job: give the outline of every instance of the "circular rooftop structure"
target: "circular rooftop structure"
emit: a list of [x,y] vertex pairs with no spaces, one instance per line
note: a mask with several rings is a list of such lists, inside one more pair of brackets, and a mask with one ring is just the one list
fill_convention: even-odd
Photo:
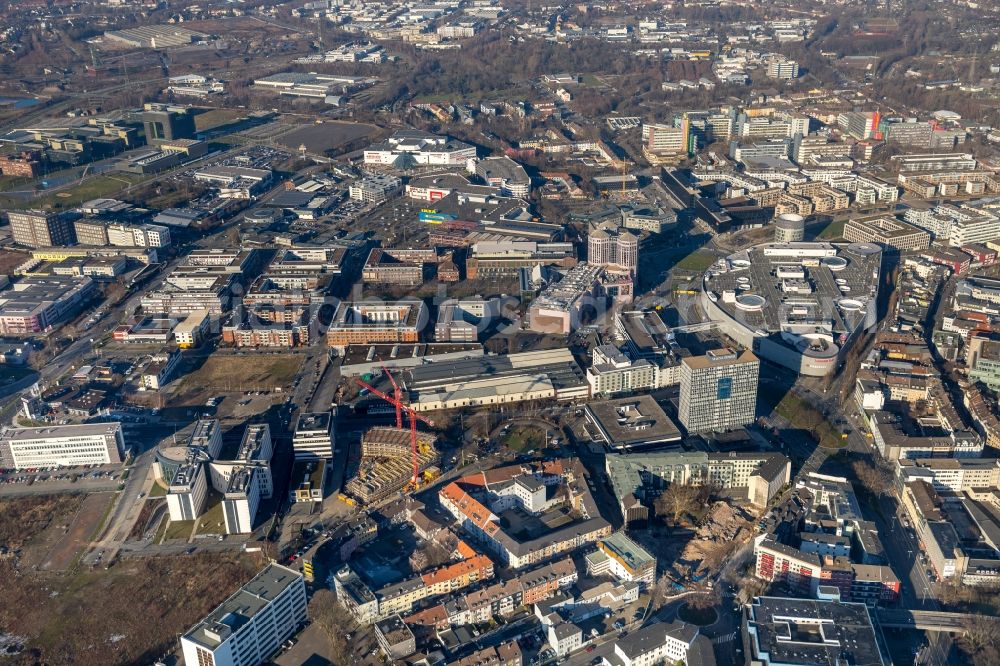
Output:
[[790,243],[799,242],[804,239],[805,231],[805,218],[800,215],[791,213],[787,213],[779,216],[774,223],[775,235],[774,242],[783,243]]
[[[842,257],[836,256],[832,257],[829,257],[822,260],[822,264],[834,272],[838,272],[846,269],[849,263],[847,259]],[[866,244],[858,244],[861,245],[868,245]]]
[[730,265],[734,268],[749,268],[751,265],[751,261],[748,259],[738,258],[730,260]]
[[878,245],[874,243],[850,243],[847,248],[852,253],[864,256],[877,254],[882,252],[882,248]]
[[830,335],[825,333],[806,333],[797,336],[797,340],[795,344],[796,349],[805,356],[813,358],[835,358],[841,350]]
[[745,311],[758,311],[762,310],[766,303],[766,299],[760,295],[752,294],[745,294],[737,297],[735,304],[738,309]]
[[838,306],[845,311],[852,312],[860,311],[865,306],[862,302],[856,299],[846,298],[842,298],[837,301]]
[[270,224],[280,219],[282,214],[281,209],[274,209],[260,208],[255,210],[247,211],[244,215],[244,219],[247,223],[254,224]]
[[177,470],[186,460],[189,449],[185,446],[170,446],[156,449],[155,456],[155,462],[159,472],[158,477],[169,483],[173,478]]

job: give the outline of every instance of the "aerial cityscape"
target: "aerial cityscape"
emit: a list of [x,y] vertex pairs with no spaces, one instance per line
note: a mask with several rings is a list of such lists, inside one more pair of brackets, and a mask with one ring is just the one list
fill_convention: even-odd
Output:
[[1000,3],[965,0],[667,0],[567,3],[530,0],[28,0],[0,5],[0,666],[550,666],[1000,666]]

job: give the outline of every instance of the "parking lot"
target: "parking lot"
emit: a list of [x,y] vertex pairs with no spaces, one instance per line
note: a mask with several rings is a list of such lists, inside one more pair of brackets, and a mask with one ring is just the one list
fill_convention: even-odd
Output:
[[123,473],[122,465],[117,464],[96,466],[33,468],[18,471],[12,470],[0,470],[0,495],[46,494],[64,492],[94,492],[117,489]]

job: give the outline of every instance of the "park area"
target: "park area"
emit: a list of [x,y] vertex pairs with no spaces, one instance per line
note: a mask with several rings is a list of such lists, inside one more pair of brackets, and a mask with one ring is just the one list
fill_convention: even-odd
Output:
[[505,434],[501,438],[501,444],[510,450],[519,453],[533,450],[537,450],[545,447],[545,432],[537,427],[533,426],[523,426],[519,425],[513,427]]
[[676,264],[675,269],[698,273],[703,272],[709,268],[715,261],[717,257],[713,253],[703,250],[696,250],[682,259]]
[[814,407],[804,401],[793,393],[788,393],[777,404],[773,410],[791,423],[792,427],[808,432],[823,448],[836,449],[841,448],[846,444],[841,432]]

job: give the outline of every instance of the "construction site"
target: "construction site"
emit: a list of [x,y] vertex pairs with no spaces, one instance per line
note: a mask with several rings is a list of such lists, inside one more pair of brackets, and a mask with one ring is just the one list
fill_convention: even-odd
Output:
[[440,474],[437,466],[439,455],[434,445],[435,439],[434,434],[419,432],[416,437],[416,455],[414,456],[410,430],[390,427],[375,427],[365,432],[362,437],[362,454],[356,475],[345,486],[346,493],[363,505],[373,503],[413,484],[415,469],[418,485],[431,480]]
[[[438,477],[441,471],[437,466],[440,456],[434,445],[436,438],[433,434],[418,432],[417,421],[433,428],[434,422],[418,413],[402,401],[402,389],[388,370],[383,367],[383,372],[393,386],[393,396],[387,395],[360,379],[356,380],[361,387],[395,407],[396,427],[375,427],[368,430],[362,436],[361,455],[356,474],[345,486],[346,494],[364,505],[376,502],[401,489],[408,492],[416,489]],[[409,429],[403,429],[403,412],[409,419]]]

